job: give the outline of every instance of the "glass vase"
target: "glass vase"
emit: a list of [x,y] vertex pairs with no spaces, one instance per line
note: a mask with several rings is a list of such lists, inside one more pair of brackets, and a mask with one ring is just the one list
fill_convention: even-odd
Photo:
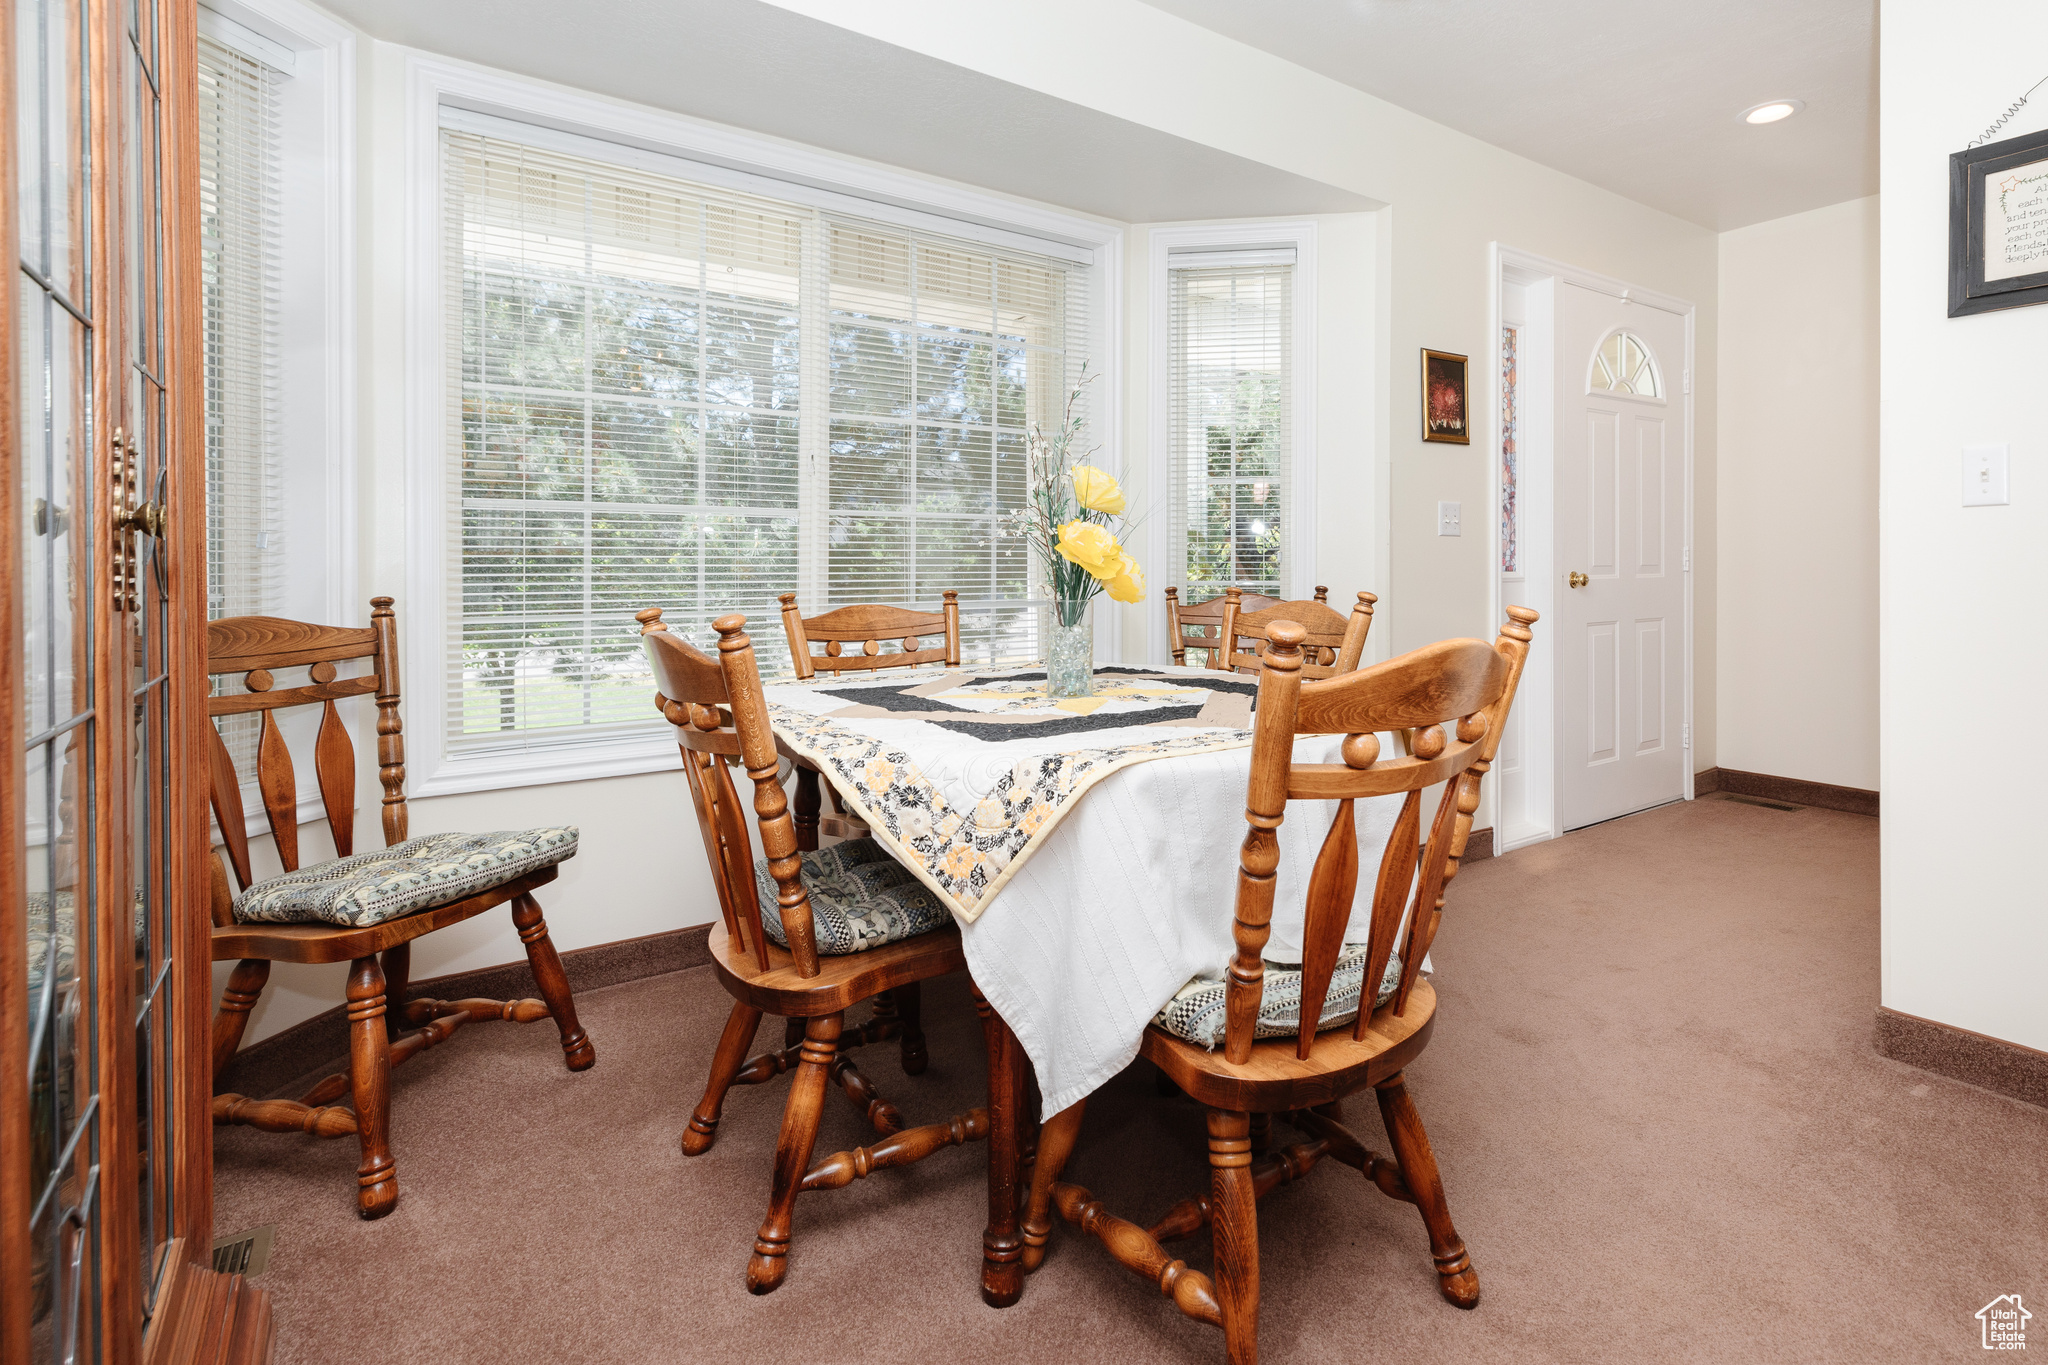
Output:
[[1054,699],[1092,696],[1093,636],[1090,606],[1092,599],[1054,601],[1047,660],[1048,694]]

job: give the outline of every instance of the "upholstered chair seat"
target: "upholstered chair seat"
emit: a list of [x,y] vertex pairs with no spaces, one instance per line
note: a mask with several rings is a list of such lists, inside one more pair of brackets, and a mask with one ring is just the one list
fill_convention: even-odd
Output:
[[[1212,1051],[1223,1043],[1226,1027],[1227,979],[1196,977],[1175,994],[1153,1019],[1155,1024],[1173,1035]],[[1254,1035],[1260,1039],[1298,1034],[1300,1024],[1302,972],[1300,965],[1265,962],[1262,994]],[[1346,944],[1334,968],[1316,1030],[1321,1032],[1356,1020],[1370,946],[1366,943]],[[1400,983],[1402,964],[1398,953],[1391,955],[1375,996],[1375,1008],[1392,999]]]
[[575,827],[546,827],[522,830],[424,835],[381,849],[308,865],[252,884],[235,899],[232,909],[236,923],[326,923],[361,928],[480,894],[575,856],[579,834]]
[[[950,923],[950,916],[935,894],[921,883],[876,840],[864,837],[801,855],[800,874],[812,906],[817,948],[820,955],[839,956],[915,937]],[[763,858],[754,867],[764,934],[777,945],[787,948],[787,935],[781,920],[776,885]]]

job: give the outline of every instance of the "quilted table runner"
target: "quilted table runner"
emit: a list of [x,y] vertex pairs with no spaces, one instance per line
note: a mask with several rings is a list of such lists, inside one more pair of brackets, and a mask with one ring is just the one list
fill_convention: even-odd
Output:
[[850,811],[963,921],[971,924],[1095,782],[1133,763],[1248,746],[1257,679],[1194,669],[1098,668],[1093,697],[1050,699],[1043,669],[1010,671],[908,670],[889,678],[769,684],[766,694],[774,730],[788,748],[818,765]]

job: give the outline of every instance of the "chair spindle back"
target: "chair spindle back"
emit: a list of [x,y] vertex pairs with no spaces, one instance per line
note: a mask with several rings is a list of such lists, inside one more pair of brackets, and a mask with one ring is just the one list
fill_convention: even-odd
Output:
[[[352,854],[355,812],[355,749],[335,702],[358,695],[375,696],[385,845],[404,841],[408,828],[395,621],[392,597],[375,597],[369,628],[341,628],[261,616],[222,618],[208,624],[208,673],[214,675],[242,674],[247,693],[209,697],[209,799],[235,878],[244,889],[253,882],[240,777],[217,725],[221,716],[260,713],[255,779],[279,860],[287,872],[301,866],[294,765],[276,716],[280,710],[301,705],[320,705],[321,717],[313,746],[315,774],[337,857]],[[217,926],[232,922],[224,879],[217,878],[212,917]],[[277,690],[275,672],[296,667],[308,668],[309,683]],[[371,671],[358,677],[339,678],[336,664],[356,659],[372,660]]]
[[[937,661],[956,667],[961,661],[958,591],[946,590],[941,610],[935,613],[879,604],[847,605],[810,618],[801,617],[794,592],[779,595],[792,663],[799,678],[809,679],[820,669],[829,673],[916,666]],[[882,654],[880,644],[891,638],[901,639],[901,653]],[[941,648],[924,648],[924,636],[943,636]],[[813,641],[825,642],[825,654],[815,657],[810,649]],[[846,655],[842,647],[851,642],[862,646],[860,654]]]
[[[1322,603],[1305,601],[1281,602],[1253,610],[1244,607],[1243,596],[1234,589],[1225,592],[1222,634],[1228,645],[1211,654],[1212,667],[1257,672],[1271,626],[1289,620],[1304,630],[1303,678],[1322,679],[1357,670],[1370,628],[1377,595],[1361,590],[1347,619]],[[1255,652],[1245,653],[1240,646],[1247,640],[1255,641]]]
[[[1186,666],[1186,652],[1191,648],[1208,652],[1207,666],[1215,667],[1213,654],[1222,637],[1222,616],[1226,600],[1225,591],[1201,602],[1182,604],[1177,587],[1168,586],[1165,590],[1171,653],[1174,664]],[[1249,612],[1280,604],[1282,600],[1239,589],[1241,609]],[[1314,599],[1317,604],[1327,604],[1328,586],[1316,585]]]
[[779,912],[798,975],[808,978],[820,974],[811,906],[801,878],[795,826],[779,773],[778,755],[756,659],[743,614],[726,615],[712,623],[720,635],[718,659],[714,660],[665,625],[658,607],[635,614],[657,685],[656,708],[674,726],[728,935],[767,972],[775,968],[762,926],[746,818],[727,764],[739,759],[754,782],[754,809],[771,875],[777,884]]
[[[1306,895],[1298,1056],[1308,1058],[1351,916],[1360,871],[1353,803],[1358,799],[1404,793],[1403,804],[1376,874],[1360,1009],[1353,1036],[1364,1038],[1378,989],[1406,913],[1400,983],[1392,1007],[1401,1015],[1440,921],[1445,888],[1456,874],[1478,803],[1480,784],[1495,755],[1528,651],[1535,612],[1512,606],[1496,644],[1471,639],[1442,641],[1364,670],[1304,683],[1303,627],[1285,620],[1271,625],[1260,680],[1234,931],[1236,947],[1226,991],[1226,1058],[1237,1063],[1249,1060],[1263,991],[1263,950],[1269,937],[1278,854],[1277,832],[1290,800],[1337,800],[1338,809],[1312,870]],[[1344,734],[1340,764],[1293,764],[1293,741],[1300,734]],[[1426,842],[1421,841],[1421,794],[1437,782],[1446,784]],[[1408,754],[1382,759],[1380,732],[1406,732]]]

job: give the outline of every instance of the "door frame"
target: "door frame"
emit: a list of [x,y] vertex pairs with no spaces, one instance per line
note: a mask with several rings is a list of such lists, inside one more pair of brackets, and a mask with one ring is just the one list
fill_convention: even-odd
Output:
[[[1530,290],[1531,309],[1518,350],[1518,432],[1517,466],[1519,563],[1525,566],[1512,604],[1530,607],[1554,621],[1562,572],[1556,562],[1557,530],[1554,490],[1557,440],[1555,283],[1567,283],[1632,303],[1639,302],[1681,315],[1685,339],[1681,376],[1683,463],[1683,730],[1683,800],[1696,796],[1692,743],[1695,697],[1695,436],[1696,304],[1496,241],[1489,244],[1489,329],[1483,380],[1473,388],[1487,395],[1483,429],[1488,430],[1489,546],[1489,626],[1498,625],[1510,600],[1501,565],[1501,367],[1506,285],[1515,284]],[[1558,652],[1542,647],[1548,637],[1540,626],[1520,688],[1523,779],[1520,784],[1522,812],[1510,812],[1504,799],[1507,773],[1489,788],[1489,816],[1496,833],[1496,854],[1562,835],[1557,746],[1562,701],[1558,685]],[[1526,378],[1534,351],[1534,370],[1547,382],[1532,385]]]

